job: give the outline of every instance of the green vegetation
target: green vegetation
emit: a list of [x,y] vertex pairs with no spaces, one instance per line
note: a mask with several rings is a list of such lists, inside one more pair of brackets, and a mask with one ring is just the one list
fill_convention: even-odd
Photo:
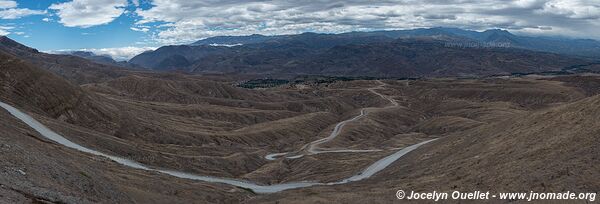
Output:
[[79,171],[80,174],[85,177],[90,178],[92,177],[90,176],[86,173],[82,171]]
[[280,86],[286,84],[290,83],[289,82],[288,80],[278,79],[255,79],[247,81],[246,81],[239,84],[238,86],[244,88],[252,89],[259,88],[270,88]]
[[238,84],[238,88],[239,87],[250,89],[263,88],[271,88],[280,86],[288,84],[288,85],[301,84],[326,84],[333,83],[341,81],[368,80],[375,80],[380,78],[372,77],[350,77],[332,76],[310,75],[305,75],[303,76],[299,76],[294,78],[290,80],[282,79],[254,79],[242,82]]
[[255,191],[249,188],[241,187],[236,187],[238,188],[251,193],[255,195],[256,195],[256,192],[253,192]]

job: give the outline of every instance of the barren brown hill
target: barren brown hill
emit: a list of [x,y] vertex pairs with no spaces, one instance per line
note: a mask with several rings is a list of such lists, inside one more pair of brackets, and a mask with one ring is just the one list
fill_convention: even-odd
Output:
[[[593,96],[560,105],[531,110],[524,110],[509,117],[458,131],[450,132],[440,139],[408,154],[372,180],[360,182],[346,186],[322,187],[284,192],[275,196],[271,195],[252,200],[251,203],[273,201],[289,203],[318,202],[326,200],[342,203],[360,203],[364,202],[385,203],[398,202],[394,192],[398,190],[421,192],[450,192],[457,190],[464,192],[474,191],[509,192],[597,192],[600,187],[597,177],[600,167],[597,162],[599,149],[597,143],[600,125],[596,119],[600,111],[600,96]],[[517,96],[511,100],[519,100]],[[568,81],[565,76],[562,80]]]
[[[70,203],[100,202],[173,203],[201,202],[216,203],[276,201],[287,202],[329,202],[354,203],[371,201],[384,203],[394,201],[394,192],[399,187],[419,190],[435,188],[441,190],[487,188],[494,191],[532,189],[555,189],[596,190],[599,184],[592,179],[598,171],[594,156],[598,152],[593,145],[599,98],[590,96],[594,81],[583,85],[573,83],[578,78],[513,78],[334,81],[330,83],[288,84],[272,88],[250,90],[234,86],[238,82],[225,77],[129,72],[124,76],[78,86],[52,73],[8,54],[0,54],[0,99],[22,110],[71,141],[107,154],[124,157],[154,168],[177,170],[200,175],[248,180],[260,184],[275,184],[304,181],[335,182],[354,175],[374,162],[405,147],[434,138],[440,139],[413,152],[371,178],[359,182],[333,186],[290,190],[272,194],[254,194],[248,190],[228,185],[181,179],[147,171],[130,169],[104,159],[61,146],[45,139],[4,111],[0,111],[0,132],[3,171],[0,180],[0,195],[15,202],[34,200]],[[267,155],[281,152],[304,153],[308,144],[330,136],[337,125],[360,115],[363,110],[368,113],[357,119],[346,123],[340,130],[338,136],[320,145],[331,153],[309,154],[296,158],[265,159]],[[347,149],[356,150],[375,150],[366,152],[334,152]],[[520,173],[529,176],[521,179]]]
[[63,121],[80,125],[95,126],[99,128],[109,126],[112,122],[111,114],[114,110],[110,105],[102,102],[99,97],[92,94],[87,93],[77,86],[50,72],[42,69],[37,68],[25,61],[4,52],[0,51],[0,83],[2,87],[0,90],[0,97],[3,101],[15,104],[19,104],[22,108]]
[[96,63],[86,59],[70,55],[57,55],[44,53],[32,48],[23,45],[5,36],[0,36],[0,50],[10,54],[28,62],[34,66],[48,70],[76,84],[83,84],[93,82],[99,82],[125,75],[127,71],[122,68],[114,66]]
[[[183,180],[164,179],[167,176],[126,168],[113,162],[58,145],[46,139],[4,111],[0,111],[0,151],[1,155],[0,188],[0,201],[11,203],[86,203],[111,202],[118,203],[141,202],[164,202],[189,203],[195,200],[204,200],[208,202],[233,202],[238,200],[245,191],[241,190],[234,192],[220,186],[199,184]],[[103,129],[101,123],[112,120],[109,115],[113,110],[102,110],[97,107],[104,107],[108,104],[101,104],[98,97],[84,91],[52,73],[35,67],[6,53],[0,52],[0,100],[15,105],[38,118],[60,124],[68,129],[80,129],[76,126],[68,124],[89,125],[94,128]],[[191,194],[180,198],[178,194],[183,191]],[[192,193],[199,188],[205,189],[200,192]],[[110,137],[105,135],[93,135],[100,137]],[[95,140],[91,137],[84,140]]]

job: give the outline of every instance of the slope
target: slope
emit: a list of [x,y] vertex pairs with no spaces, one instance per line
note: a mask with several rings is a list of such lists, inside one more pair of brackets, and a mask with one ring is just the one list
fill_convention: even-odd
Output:
[[[596,192],[600,189],[600,182],[596,179],[599,175],[600,169],[598,162],[600,149],[597,145],[600,123],[596,118],[600,111],[600,96],[592,96],[568,104],[521,113],[499,121],[456,132],[422,147],[396,162],[388,169],[372,180],[353,185],[328,188],[316,188],[286,192],[272,197],[260,197],[252,202],[276,201],[290,203],[298,203],[308,195],[312,195],[312,201],[317,202],[326,194],[329,199],[344,203],[356,203],[367,202],[386,203],[398,201],[394,194],[398,190],[421,192],[451,192],[456,190],[462,192],[489,191],[493,193],[506,192],[564,192],[568,191],[577,193]],[[366,189],[359,192],[354,189]]]
[[58,75],[63,77],[76,84],[82,84],[94,82],[99,82],[125,75],[127,71],[119,67],[96,63],[83,58],[69,55],[57,55],[44,53],[32,48],[23,45],[5,36],[0,36],[0,51],[11,54],[16,57],[27,61],[33,65],[50,71]]

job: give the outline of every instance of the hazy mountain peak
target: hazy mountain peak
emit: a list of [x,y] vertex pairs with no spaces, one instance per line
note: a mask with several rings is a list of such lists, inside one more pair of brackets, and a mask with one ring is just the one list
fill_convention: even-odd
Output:
[[506,30],[498,29],[489,29],[491,30],[486,30],[481,33],[485,34],[496,35],[509,36],[513,36],[515,35]]

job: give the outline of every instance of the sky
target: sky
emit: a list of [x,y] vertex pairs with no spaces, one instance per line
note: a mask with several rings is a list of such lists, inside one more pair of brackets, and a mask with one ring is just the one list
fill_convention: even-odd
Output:
[[119,60],[126,60],[141,52],[165,45],[190,43],[208,37],[223,35],[239,35],[262,34],[266,35],[295,34],[304,32],[335,33],[354,31],[390,30],[435,27],[454,27],[473,30],[504,29],[514,33],[525,35],[545,35],[600,39],[600,0],[379,0],[348,0],[344,1],[328,0],[0,0],[0,35],[6,35],[19,42],[42,51],[51,52],[70,50],[85,50],[110,55]]

